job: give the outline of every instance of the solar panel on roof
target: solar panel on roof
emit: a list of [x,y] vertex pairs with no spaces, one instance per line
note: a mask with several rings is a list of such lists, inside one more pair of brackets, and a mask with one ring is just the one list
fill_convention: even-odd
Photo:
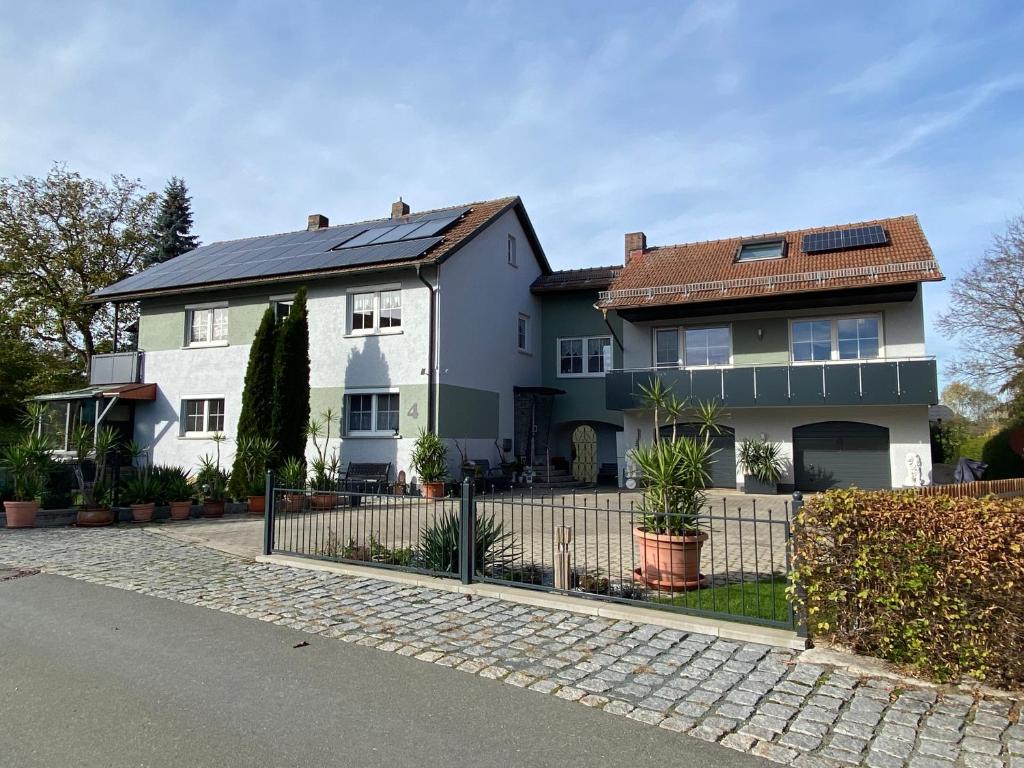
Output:
[[803,237],[802,250],[807,253],[813,253],[883,245],[888,243],[888,237],[883,227],[878,225],[860,227],[807,234]]
[[407,235],[406,238],[432,236],[441,232],[461,217],[464,212],[458,213],[433,219],[424,223],[422,227]]

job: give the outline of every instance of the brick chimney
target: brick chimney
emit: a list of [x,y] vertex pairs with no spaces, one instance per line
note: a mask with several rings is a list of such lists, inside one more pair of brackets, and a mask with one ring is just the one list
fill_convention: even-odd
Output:
[[329,218],[321,214],[310,214],[308,217],[307,231],[311,231],[326,228],[329,226]]
[[391,209],[391,219],[397,219],[410,213],[410,208],[408,204],[404,202],[399,197],[399,200],[393,203]]
[[647,246],[646,237],[645,233],[641,232],[625,233],[625,258],[624,263],[628,265],[632,259],[642,255]]

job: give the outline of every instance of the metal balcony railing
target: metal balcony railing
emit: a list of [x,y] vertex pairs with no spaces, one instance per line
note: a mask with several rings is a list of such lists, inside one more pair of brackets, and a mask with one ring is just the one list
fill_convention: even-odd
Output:
[[936,361],[932,356],[851,361],[839,361],[702,368],[653,368],[613,370],[606,375],[606,403],[608,408],[618,410],[639,407],[641,403],[641,388],[657,377],[679,398],[692,397],[703,400],[717,400],[731,407],[778,406],[933,404],[938,401]]

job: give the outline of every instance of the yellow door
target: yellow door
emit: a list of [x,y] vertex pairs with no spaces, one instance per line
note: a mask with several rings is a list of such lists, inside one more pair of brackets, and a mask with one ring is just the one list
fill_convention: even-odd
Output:
[[574,479],[588,483],[596,483],[598,469],[597,454],[597,442],[595,429],[588,425],[581,425],[575,429],[572,435],[573,455],[572,472]]

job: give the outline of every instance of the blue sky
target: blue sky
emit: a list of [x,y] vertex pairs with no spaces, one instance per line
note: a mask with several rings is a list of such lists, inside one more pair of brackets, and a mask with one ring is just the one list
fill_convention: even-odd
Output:
[[[55,160],[95,177],[121,171],[158,190],[171,174],[185,177],[194,196],[197,233],[208,241],[299,228],[313,211],[339,222],[382,216],[400,194],[417,209],[514,194],[521,194],[555,268],[619,262],[624,231],[643,230],[659,245],[917,212],[947,276],[956,276],[1024,206],[1024,6],[1018,3],[578,2],[390,2],[384,3],[4,3],[0,44],[0,175],[42,175]],[[944,304],[949,282],[926,288],[926,311],[931,318]],[[944,359],[953,349],[937,332],[929,331],[930,350]]]

